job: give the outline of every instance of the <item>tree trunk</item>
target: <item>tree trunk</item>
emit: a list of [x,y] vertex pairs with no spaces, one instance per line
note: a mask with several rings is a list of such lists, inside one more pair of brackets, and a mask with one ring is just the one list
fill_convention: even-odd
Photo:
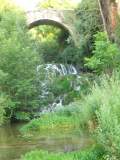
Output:
[[101,14],[103,21],[104,29],[108,34],[108,36],[110,40],[114,40],[114,30],[116,26],[116,20],[118,8],[116,1],[106,0],[97,0],[99,1],[100,11],[101,9]]

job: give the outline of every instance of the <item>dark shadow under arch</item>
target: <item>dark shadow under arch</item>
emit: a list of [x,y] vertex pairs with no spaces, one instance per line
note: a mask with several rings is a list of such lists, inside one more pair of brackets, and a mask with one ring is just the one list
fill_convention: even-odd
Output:
[[65,32],[66,36],[67,34],[69,38],[69,36],[73,37],[72,32],[67,28],[68,27],[63,24],[59,22],[53,20],[47,19],[41,19],[36,21],[35,21],[29,24],[28,27],[30,29],[31,29],[37,26],[42,25],[51,25],[57,27],[61,29]]

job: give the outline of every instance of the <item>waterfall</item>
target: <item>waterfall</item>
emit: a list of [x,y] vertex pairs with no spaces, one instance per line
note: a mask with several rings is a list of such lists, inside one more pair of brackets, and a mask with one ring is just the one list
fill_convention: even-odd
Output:
[[[70,65],[68,64],[64,65],[66,64],[44,64],[42,65],[38,65],[37,68],[37,77],[39,85],[38,90],[40,87],[40,93],[39,98],[40,102],[47,100],[50,95],[52,95],[52,94],[49,90],[48,84],[53,81],[54,78],[60,76],[58,77],[63,77],[64,75],[64,77],[68,75],[76,75],[77,78],[78,73],[77,69],[71,64]],[[46,106],[44,106],[40,107],[39,113],[40,115],[43,114],[50,112],[54,112],[54,111],[58,110],[63,107],[64,96],[66,95],[61,95],[59,96],[58,96],[54,99],[52,103],[50,103]],[[74,90],[79,90],[79,86],[74,86]],[[72,82],[71,85],[73,85]]]
[[38,73],[41,68],[42,68],[48,73],[52,71],[53,73],[57,75],[58,74],[62,75],[60,76],[71,75],[77,75],[77,73],[78,73],[76,68],[74,68],[76,67],[71,64],[72,65],[65,64],[67,65],[61,64],[46,64],[44,65],[38,65],[37,67],[37,71]]

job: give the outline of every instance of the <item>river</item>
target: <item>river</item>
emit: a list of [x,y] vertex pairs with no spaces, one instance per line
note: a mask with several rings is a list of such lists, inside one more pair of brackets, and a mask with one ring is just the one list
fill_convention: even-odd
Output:
[[10,124],[6,126],[0,127],[0,160],[19,160],[21,156],[22,155],[23,155],[27,152],[32,150],[39,149],[51,151],[56,152],[61,152],[59,151],[68,152],[82,149],[89,145],[90,145],[91,141],[89,137],[85,136],[85,134],[84,134],[80,136],[74,134],[70,134],[59,136],[60,137],[55,136],[55,137],[51,135],[52,136],[39,135],[39,138],[33,138],[35,139],[27,138],[27,139],[22,137],[19,130],[22,124],[16,124],[18,123],[10,125]]

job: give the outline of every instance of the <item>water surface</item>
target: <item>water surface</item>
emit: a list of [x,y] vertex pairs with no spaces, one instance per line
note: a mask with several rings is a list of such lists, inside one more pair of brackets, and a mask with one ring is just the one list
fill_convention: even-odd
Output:
[[19,129],[21,126],[21,124],[11,124],[13,125],[9,125],[2,127],[0,127],[0,160],[16,160],[20,159],[21,155],[23,155],[27,152],[32,150],[39,149],[51,151],[56,152],[62,152],[60,151],[67,152],[82,149],[91,144],[91,141],[89,137],[85,135],[86,134],[80,136],[73,134],[68,134],[62,135],[57,137],[57,135],[55,136],[49,135],[39,135],[39,137],[31,139],[26,139],[22,137],[19,131]]

